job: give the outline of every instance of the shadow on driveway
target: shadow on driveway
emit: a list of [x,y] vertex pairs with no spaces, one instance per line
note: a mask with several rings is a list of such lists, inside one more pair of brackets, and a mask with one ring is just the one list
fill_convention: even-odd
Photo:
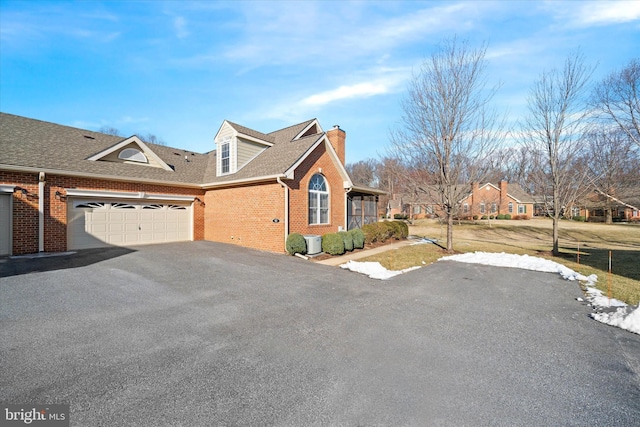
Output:
[[105,248],[88,249],[72,252],[28,255],[24,256],[6,257],[0,258],[0,277],[6,277],[37,272],[43,272],[88,266],[95,263],[114,258],[134,252],[135,250],[123,247],[109,247]]

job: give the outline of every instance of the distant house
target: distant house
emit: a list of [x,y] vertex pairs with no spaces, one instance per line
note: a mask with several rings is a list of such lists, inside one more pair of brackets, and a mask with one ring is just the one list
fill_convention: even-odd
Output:
[[582,216],[586,221],[593,222],[634,221],[640,221],[640,198],[634,197],[625,198],[625,200],[600,191],[593,191],[571,206],[570,211],[572,217]]
[[325,132],[316,118],[266,134],[224,120],[215,136],[215,150],[203,154],[144,142],[136,136],[124,138],[8,114],[0,113],[0,255],[64,251],[74,249],[207,239],[275,252],[283,252],[288,233],[319,234],[357,227],[374,220],[379,190],[354,185],[344,167],[346,133],[337,126]]
[[527,194],[518,184],[510,183],[503,180],[497,185],[491,183],[481,184],[473,184],[471,193],[461,201],[461,207],[459,216],[463,218],[469,218],[503,214],[504,215],[510,215],[512,219],[523,218],[531,218],[534,214],[534,201],[533,197]]
[[[529,195],[517,184],[501,181],[498,185],[487,183],[481,185],[476,183],[472,185],[470,191],[459,202],[457,212],[459,218],[466,219],[481,218],[485,216],[504,214],[509,214],[512,219],[523,218],[529,218],[534,215],[534,198]],[[414,194],[409,193],[393,194],[388,205],[388,214],[391,218],[396,214],[401,214],[413,219],[444,216],[438,194],[434,188],[428,186],[427,189]]]

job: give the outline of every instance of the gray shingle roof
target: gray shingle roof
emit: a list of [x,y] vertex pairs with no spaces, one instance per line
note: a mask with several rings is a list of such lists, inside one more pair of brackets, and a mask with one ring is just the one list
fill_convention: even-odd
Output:
[[[202,182],[211,154],[200,154],[184,150],[152,144],[145,144],[166,163],[173,167],[173,171],[143,165],[87,160],[88,157],[112,147],[126,138],[51,123],[4,113],[0,113],[0,164],[71,173],[112,177],[120,179],[124,178],[157,181],[182,184],[197,184]],[[185,162],[185,154],[189,160]]]
[[238,132],[275,144],[266,149],[257,157],[233,174],[220,177],[216,177],[216,151],[203,154],[154,144],[145,143],[157,156],[172,167],[173,171],[143,165],[101,161],[92,161],[86,159],[121,142],[124,138],[4,113],[0,113],[0,164],[58,172],[62,174],[72,173],[89,176],[112,177],[116,179],[157,181],[169,184],[199,185],[220,183],[228,181],[243,180],[282,174],[297,162],[324,134],[309,135],[294,141],[294,137],[307,127],[314,119],[266,134],[229,122]]

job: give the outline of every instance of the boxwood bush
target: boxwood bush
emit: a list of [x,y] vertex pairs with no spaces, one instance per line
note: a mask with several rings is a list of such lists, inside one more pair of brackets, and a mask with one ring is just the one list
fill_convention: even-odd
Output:
[[352,235],[345,231],[341,231],[337,233],[342,237],[345,251],[353,251],[354,247],[354,243]]
[[293,255],[296,253],[307,254],[306,241],[302,235],[298,233],[292,233],[287,236],[286,243],[286,249],[289,254]]
[[328,233],[322,236],[322,251],[332,255],[340,255],[344,254],[345,250],[344,243],[342,236],[337,233]]
[[352,236],[353,245],[354,249],[360,249],[364,248],[365,238],[365,236],[361,229],[353,229],[347,232]]
[[504,217],[505,220],[511,220],[511,215],[509,214],[505,214]]
[[385,222],[376,222],[372,223],[363,225],[362,230],[364,234],[365,240],[365,244],[370,244],[376,242],[385,242],[389,235],[388,227],[385,224]]

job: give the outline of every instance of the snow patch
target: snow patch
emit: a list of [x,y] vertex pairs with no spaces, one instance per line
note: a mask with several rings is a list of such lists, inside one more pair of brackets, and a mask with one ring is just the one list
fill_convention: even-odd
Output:
[[420,268],[421,267],[413,267],[398,271],[389,270],[384,267],[378,262],[366,262],[348,261],[347,263],[340,265],[341,268],[364,274],[374,279],[386,280],[397,275]]

